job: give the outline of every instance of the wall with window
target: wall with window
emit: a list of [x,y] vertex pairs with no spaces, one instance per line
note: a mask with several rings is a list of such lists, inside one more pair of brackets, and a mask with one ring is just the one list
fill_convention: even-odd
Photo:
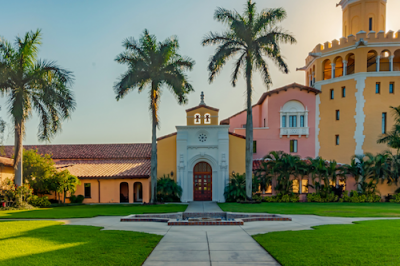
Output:
[[[356,115],[355,107],[357,102],[356,97],[356,81],[352,79],[346,81],[338,82],[331,84],[325,85],[321,87],[322,92],[320,96],[319,115],[320,119],[319,124],[319,134],[318,141],[320,146],[319,155],[325,159],[330,160],[334,159],[341,163],[348,163],[356,148],[356,143],[354,138],[354,134],[356,127],[355,115]],[[336,135],[339,135],[339,145],[336,145]],[[331,100],[331,91],[334,90],[334,98]],[[345,95],[343,95],[343,88],[345,88]]]
[[[364,129],[365,140],[363,146],[363,150],[366,152],[376,153],[388,149],[387,144],[379,144],[375,142],[382,133],[382,113],[386,113],[386,128],[389,132],[392,128],[394,120],[393,113],[390,108],[390,106],[400,106],[400,93],[396,89],[397,84],[400,85],[400,77],[383,77],[375,78],[371,77],[366,79],[366,88],[364,91],[365,104],[364,109],[365,116]],[[380,93],[376,94],[376,83],[380,82]],[[391,88],[393,88],[393,92],[391,94]]]
[[[292,152],[293,154],[298,155],[304,158],[309,156],[314,158],[315,154],[315,107],[316,97],[315,93],[297,88],[289,88],[285,91],[281,91],[273,94],[267,97],[262,104],[253,107],[254,123],[253,137],[257,144],[257,150],[253,157],[255,160],[263,157],[271,151],[277,151],[279,150],[290,153],[290,140],[297,140],[297,152]],[[284,136],[280,136],[281,122],[281,114],[282,108],[289,102],[296,102],[301,106],[303,111],[307,111],[308,117],[300,117],[306,113],[298,114],[296,119],[297,126],[300,127],[301,122],[304,118],[304,126],[308,125],[309,133],[308,137],[296,135]],[[230,131],[245,136],[245,129],[237,126],[245,124],[246,112],[243,112],[230,119]],[[289,115],[288,113],[287,126],[289,126]],[[267,128],[264,127],[264,120],[265,118]]]

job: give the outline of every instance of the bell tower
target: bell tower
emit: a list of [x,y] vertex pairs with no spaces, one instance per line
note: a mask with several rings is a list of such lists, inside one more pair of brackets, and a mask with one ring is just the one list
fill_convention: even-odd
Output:
[[343,25],[342,23],[343,31],[343,37],[346,37],[350,35],[356,35],[358,32],[363,31],[367,32],[373,31],[377,32],[382,31],[386,32],[386,8],[387,0],[341,0],[337,5],[342,7],[343,13]]

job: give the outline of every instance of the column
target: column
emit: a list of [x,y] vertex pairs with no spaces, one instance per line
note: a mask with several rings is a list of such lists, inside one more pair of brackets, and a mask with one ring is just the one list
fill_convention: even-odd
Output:
[[380,60],[381,56],[377,56],[376,61],[376,65],[377,67],[376,72],[380,72]]
[[393,63],[394,59],[394,55],[393,55],[389,57],[390,61],[390,71],[394,71]]
[[332,79],[335,78],[335,70],[336,64],[335,63],[331,63],[332,68],[331,71],[331,77]]
[[347,74],[347,63],[348,63],[345,59],[343,62],[343,76],[346,76]]

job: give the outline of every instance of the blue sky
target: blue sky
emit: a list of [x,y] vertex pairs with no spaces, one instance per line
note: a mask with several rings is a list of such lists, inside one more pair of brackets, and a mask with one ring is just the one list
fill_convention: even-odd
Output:
[[[43,59],[54,60],[61,66],[74,72],[75,82],[72,88],[77,102],[77,108],[70,120],[63,123],[63,131],[52,140],[52,144],[117,143],[138,143],[151,141],[151,123],[148,109],[149,101],[147,92],[139,94],[135,91],[121,101],[117,102],[112,88],[118,77],[126,70],[125,66],[117,64],[114,59],[123,49],[120,43],[130,35],[138,39],[145,27],[160,40],[173,35],[178,37],[180,44],[180,54],[189,56],[197,62],[193,70],[188,75],[196,91],[189,96],[189,105],[179,106],[168,90],[163,91],[160,110],[161,127],[157,134],[160,136],[174,132],[176,125],[186,125],[185,109],[195,106],[199,103],[199,94],[204,91],[207,104],[220,109],[220,120],[244,109],[245,100],[245,84],[242,77],[235,89],[229,83],[232,65],[228,64],[212,85],[208,83],[207,63],[216,47],[202,47],[200,43],[204,35],[210,31],[220,31],[225,27],[212,19],[217,6],[242,11],[246,0],[155,0],[137,1],[117,0],[113,1],[93,0],[80,1],[76,0],[62,1],[23,0],[7,1],[3,0],[0,18],[0,36],[10,41],[30,30],[42,29],[43,39],[39,57]],[[287,59],[291,72],[287,75],[279,73],[272,63],[269,64],[275,88],[294,82],[304,83],[304,72],[296,72],[296,67],[302,67],[307,54],[318,44],[341,37],[341,9],[334,6],[340,0],[257,0],[258,8],[281,7],[287,9],[288,17],[281,25],[298,39],[298,45],[283,45],[282,53]],[[400,1],[388,0],[388,28],[397,31],[400,27],[400,18],[394,13],[400,9]],[[38,119],[35,112],[27,124],[24,144],[39,144],[37,137]],[[8,122],[5,144],[13,144],[12,125],[6,111],[7,109],[5,98],[0,98],[0,116]],[[262,83],[260,76],[256,74],[253,81],[255,91],[253,101],[257,101],[266,88]]]

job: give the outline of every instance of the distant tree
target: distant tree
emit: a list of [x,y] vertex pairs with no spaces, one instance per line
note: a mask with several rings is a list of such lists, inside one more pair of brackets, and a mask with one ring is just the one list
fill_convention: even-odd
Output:
[[49,141],[55,134],[61,130],[61,122],[65,119],[70,117],[70,112],[74,110],[76,105],[71,91],[69,87],[72,83],[73,77],[71,72],[61,68],[52,61],[39,60],[38,57],[39,46],[41,45],[41,32],[39,30],[26,33],[24,37],[16,37],[14,45],[0,37],[0,92],[8,98],[8,111],[14,123],[15,145],[14,167],[15,169],[15,184],[19,186],[23,183],[23,168],[22,164],[23,150],[23,139],[25,132],[25,123],[31,117],[33,109],[40,116],[40,122],[38,130],[38,137],[40,141]]
[[163,42],[157,42],[155,35],[150,35],[148,31],[144,29],[144,33],[138,41],[133,38],[129,38],[122,43],[126,51],[117,56],[116,61],[121,64],[126,64],[128,67],[128,71],[124,73],[114,87],[114,90],[117,95],[115,99],[119,100],[126,96],[132,90],[137,89],[139,93],[145,88],[149,88],[150,102],[150,108],[152,123],[152,141],[151,164],[151,201],[155,202],[157,198],[157,143],[156,131],[159,124],[158,112],[162,90],[164,88],[168,88],[176,98],[179,104],[187,104],[187,94],[193,90],[184,71],[191,70],[194,64],[193,60],[187,57],[183,57],[178,54],[179,44],[175,37],[168,38]]
[[[80,181],[76,176],[69,174],[71,173],[67,170],[62,170],[64,171],[57,172],[53,177],[54,182],[58,185],[56,188],[56,193],[57,191],[60,195],[62,193],[64,198],[63,199],[64,204],[65,202],[67,193],[72,193],[76,192],[78,184],[79,185],[80,185]],[[60,198],[59,196],[59,200],[60,202]]]
[[24,183],[28,183],[34,191],[34,194],[47,194],[52,191],[50,183],[52,179],[52,176],[56,174],[56,170],[54,162],[51,157],[51,156],[47,154],[43,155],[38,154],[37,150],[23,150],[23,175]]
[[280,43],[296,43],[296,39],[291,35],[282,30],[277,24],[286,18],[286,12],[283,8],[271,9],[264,9],[258,14],[256,8],[256,4],[248,0],[244,14],[240,15],[237,11],[230,11],[219,7],[215,12],[214,17],[217,21],[224,23],[228,26],[227,32],[219,33],[211,33],[205,37],[202,42],[203,46],[208,45],[219,45],[215,54],[211,57],[209,65],[209,81],[212,82],[219,73],[228,60],[236,56],[238,57],[232,74],[231,84],[235,87],[239,76],[243,70],[246,81],[247,107],[246,140],[246,196],[248,200],[252,200],[252,180],[253,134],[252,101],[252,77],[255,70],[261,71],[264,83],[269,87],[272,83],[270,74],[267,63],[263,57],[271,59],[283,73],[288,73],[289,69],[281,54]]
[[400,106],[396,107],[390,106],[393,112],[394,118],[394,124],[391,131],[388,132],[380,135],[377,141],[377,143],[381,144],[382,143],[386,144],[391,148],[396,149],[397,153],[397,155],[399,155],[400,147]]

